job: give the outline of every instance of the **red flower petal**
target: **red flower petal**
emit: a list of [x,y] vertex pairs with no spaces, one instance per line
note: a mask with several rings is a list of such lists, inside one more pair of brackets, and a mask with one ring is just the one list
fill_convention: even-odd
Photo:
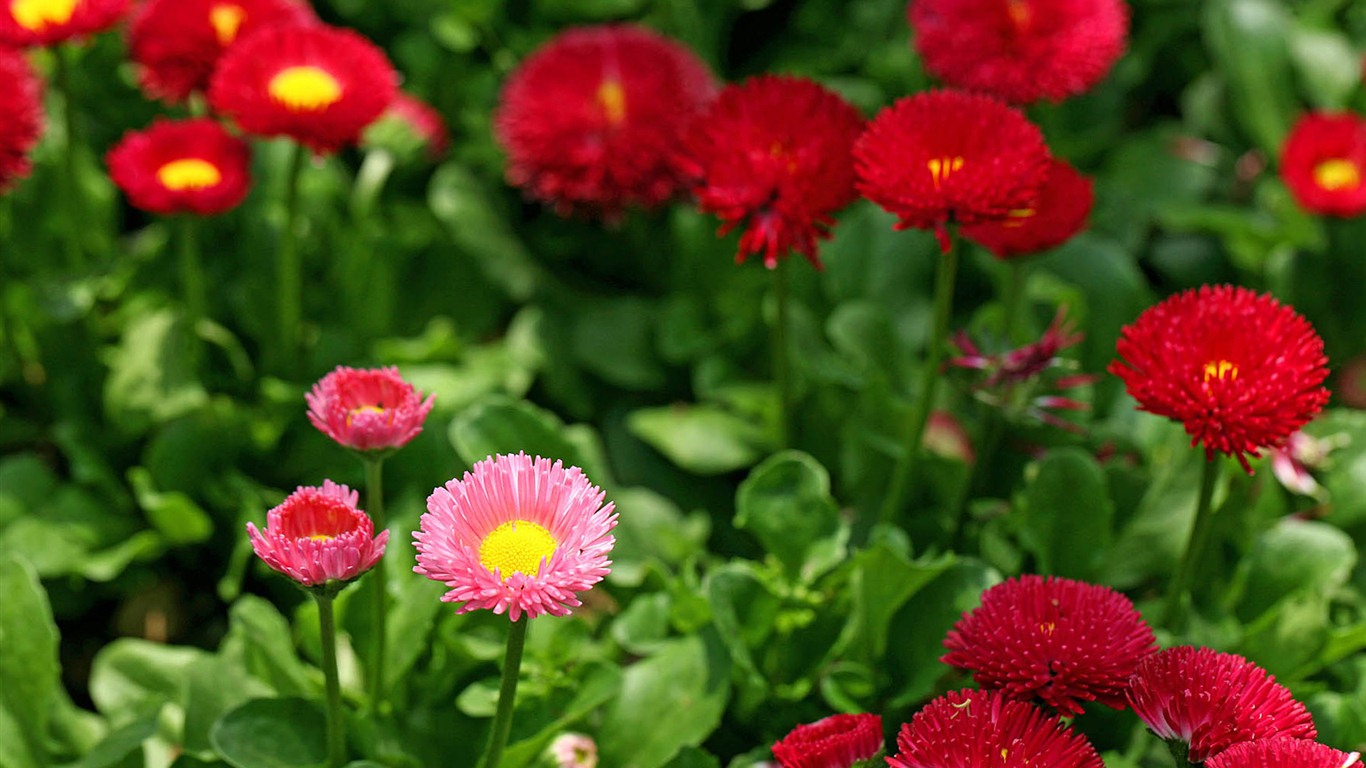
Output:
[[899,754],[886,760],[891,768],[963,768],[967,766],[1000,766],[1004,768],[1104,768],[1101,759],[1085,737],[1072,731],[1058,718],[1029,703],[1009,699],[997,691],[964,691],[949,693],[931,702],[902,727],[897,740]]
[[1041,191],[1038,201],[1031,207],[1014,210],[1004,219],[980,222],[963,228],[962,233],[965,237],[984,246],[1001,259],[1037,253],[1056,247],[1068,241],[1084,228],[1094,200],[1091,181],[1062,160],[1053,159],[1047,181]]
[[816,722],[799,726],[772,747],[774,756],[782,768],[849,768],[857,762],[872,759],[883,748],[882,718],[875,714],[841,715],[828,717]]
[[1301,118],[1293,128],[1283,147],[1280,170],[1283,179],[1301,206],[1314,213],[1346,217],[1351,217],[1366,213],[1366,119],[1351,113],[1311,113]]
[[42,135],[44,119],[42,100],[42,85],[22,52],[0,47],[0,193],[6,192],[19,180],[27,177],[31,170],[30,153]]
[[135,207],[158,214],[188,212],[204,215],[218,214],[234,208],[244,199],[250,188],[250,149],[244,141],[230,135],[213,119],[200,118],[177,122],[160,119],[145,131],[129,131],[106,156],[111,177]]

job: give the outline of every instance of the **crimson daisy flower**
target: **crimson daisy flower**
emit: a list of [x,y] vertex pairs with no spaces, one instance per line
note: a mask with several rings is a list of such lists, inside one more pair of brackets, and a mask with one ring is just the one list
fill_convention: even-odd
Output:
[[945,251],[949,246],[947,224],[968,224],[1007,217],[1011,211],[1033,207],[1048,176],[1049,155],[1041,132],[1017,110],[989,96],[940,89],[904,97],[877,115],[853,147],[860,193],[900,218],[897,228],[934,228]]
[[492,456],[475,464],[461,479],[453,479],[433,491],[414,537],[418,555],[415,571],[450,588],[441,600],[463,603],[457,614],[485,608],[516,621],[524,614],[530,619],[545,613],[562,617],[581,604],[575,593],[589,589],[609,573],[609,555],[616,539],[610,533],[617,521],[613,503],[604,503],[604,494],[575,467],[565,468],[561,462],[520,454]]
[[1206,768],[1245,768],[1250,765],[1259,768],[1347,768],[1360,765],[1360,753],[1346,753],[1316,742],[1303,739],[1283,738],[1262,739],[1235,744],[1207,761]]
[[1189,762],[1200,764],[1236,743],[1282,736],[1312,740],[1317,734],[1312,718],[1306,708],[1262,668],[1238,655],[1218,652],[1211,649],[1182,646],[1164,650],[1141,661],[1130,681],[1129,702],[1135,713],[1158,737],[1187,744]]
[[1330,397],[1322,384],[1327,374],[1323,343],[1307,320],[1268,294],[1258,294],[1247,288],[1226,285],[1187,290],[1145,310],[1134,323],[1124,328],[1116,348],[1120,358],[1110,363],[1108,371],[1122,379],[1141,410],[1182,421],[1193,445],[1203,444],[1208,461],[1218,452],[1234,456],[1250,475],[1248,456],[1259,457],[1261,448],[1277,447],[1317,414]]
[[231,135],[217,122],[207,117],[181,121],[157,120],[145,131],[129,131],[108,154],[106,160],[113,180],[136,208],[159,214],[190,213],[212,215],[230,210],[242,202],[250,188],[250,148],[244,141]]
[[1056,247],[1068,241],[1085,227],[1094,199],[1091,180],[1081,175],[1065,161],[1054,159],[1035,205],[1010,211],[1007,218],[982,222],[963,227],[962,234],[967,238],[985,247],[1000,259],[1033,254]]
[[571,29],[560,34],[531,55],[507,80],[494,119],[495,136],[508,155],[507,179],[530,196],[550,204],[561,214],[579,212],[615,216],[628,206],[655,207],[675,196],[683,188],[683,172],[676,152],[690,122],[713,96],[715,84],[705,65],[684,46],[633,24]]
[[362,452],[387,451],[395,450],[405,445],[421,432],[425,421],[434,404],[434,395],[424,396],[402,377],[397,368],[361,369],[339,366],[316,383],[305,397],[308,407],[308,418],[315,427],[342,446]]
[[128,0],[6,0],[0,3],[0,44],[17,47],[46,46],[100,32],[112,27],[128,9]]
[[0,47],[0,193],[4,193],[31,171],[30,153],[41,137],[44,120],[41,82],[21,52]]
[[818,269],[817,238],[828,238],[833,213],[857,198],[851,148],[864,127],[861,115],[838,95],[807,79],[766,75],[724,88],[704,115],[695,122],[684,147],[685,161],[700,208],[723,219],[721,234],[743,224],[737,263],[753,253],[762,253],[766,267],[775,268],[779,259],[795,248]]
[[1085,737],[1074,732],[1058,718],[1029,703],[1011,699],[996,691],[962,690],[946,694],[928,704],[902,727],[897,739],[899,754],[887,759],[890,768],[962,768],[966,766],[992,766],[996,768],[1103,768],[1103,763],[1093,747]]
[[1010,697],[1025,700],[1040,699],[1064,715],[1081,714],[1083,701],[1098,701],[1116,709],[1124,708],[1128,681],[1140,660],[1155,651],[1154,635],[1128,598],[1107,587],[1061,578],[1026,575],[1005,581],[983,592],[980,606],[962,616],[943,642],[949,652],[940,661],[972,671],[974,680],[983,688],[998,689]]
[[854,764],[873,759],[883,748],[882,720],[880,714],[842,714],[828,717],[816,722],[799,726],[772,747],[773,754],[782,768],[851,768]]
[[139,82],[149,95],[171,102],[184,101],[193,91],[206,91],[218,60],[228,46],[260,29],[279,24],[294,25],[313,23],[317,19],[307,6],[293,0],[146,0],[133,15],[127,33],[130,58],[139,65]]
[[1283,147],[1280,174],[1302,208],[1315,213],[1349,218],[1366,212],[1366,119],[1351,113],[1311,113],[1302,117],[1294,126]]
[[245,132],[265,136],[285,135],[323,155],[357,142],[362,130],[385,110],[396,96],[398,75],[384,53],[366,38],[351,30],[319,26],[275,26],[263,29],[231,46],[221,58],[210,83],[209,100],[213,109],[234,119]]
[[267,527],[261,531],[250,521],[246,526],[254,550],[270,567],[306,587],[328,587],[354,580],[375,565],[383,556],[389,535],[387,530],[375,536],[371,519],[357,507],[358,493],[345,486],[328,480],[320,487],[300,487],[269,513]]
[[1124,51],[1128,29],[1128,8],[1122,0],[912,0],[907,13],[914,33],[914,45],[929,72],[955,87],[989,93],[1013,103],[1025,104],[1043,100],[1058,102],[1088,90],[1105,77]]

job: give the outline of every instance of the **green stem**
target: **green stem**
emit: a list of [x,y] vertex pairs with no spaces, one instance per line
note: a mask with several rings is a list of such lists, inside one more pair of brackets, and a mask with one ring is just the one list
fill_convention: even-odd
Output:
[[1214,489],[1218,481],[1220,465],[1216,459],[1205,460],[1202,470],[1201,482],[1194,521],[1186,547],[1170,585],[1163,608],[1160,624],[1169,628],[1176,628],[1183,622],[1196,565],[1205,554],[1213,528],[1214,510],[1211,503]]
[[74,269],[83,270],[86,266],[86,255],[81,236],[90,223],[86,215],[84,195],[80,183],[76,160],[77,142],[75,99],[67,53],[68,46],[59,46],[53,51],[54,69],[54,83],[62,101],[62,126],[65,136],[62,158],[68,221],[65,246],[70,264]]
[[1189,768],[1192,764],[1189,759],[1189,745],[1179,739],[1172,739],[1166,741],[1169,751],[1173,758],[1176,768]]
[[511,622],[506,655],[504,663],[497,707],[490,735],[488,747],[479,764],[480,768],[498,768],[510,732],[520,668],[530,617],[523,615],[520,620]]
[[990,409],[986,415],[987,423],[975,454],[975,458],[961,491],[955,499],[954,514],[950,539],[950,550],[961,551],[966,533],[971,498],[974,492],[982,483],[986,476],[986,472],[999,444],[1006,425],[1004,415],[994,409]]
[[197,232],[198,221],[193,215],[183,214],[176,223],[179,264],[184,299],[192,333],[207,315],[207,298],[204,275],[198,249]]
[[295,143],[291,148],[291,155],[285,183],[285,217],[279,245],[278,262],[279,360],[280,370],[292,372],[301,350],[302,298],[302,260],[297,242],[299,182],[308,151],[301,145]]
[[936,271],[934,320],[924,365],[920,390],[910,421],[910,426],[903,445],[903,451],[895,465],[881,515],[882,522],[889,523],[893,521],[900,509],[907,484],[922,452],[921,447],[924,432],[934,400],[950,322],[958,254],[956,238],[951,232],[949,246],[942,256]]
[[328,749],[328,768],[340,768],[345,762],[345,738],[343,728],[342,709],[336,651],[336,626],[333,608],[334,595],[311,590],[319,608],[320,634],[326,690],[326,738]]
[[[372,647],[373,653],[369,667],[369,686],[373,710],[377,712],[381,709],[384,699],[384,668],[387,628],[387,573],[382,557],[372,571],[374,584],[373,617],[374,642]],[[363,458],[366,481],[366,508],[374,524],[377,533],[386,528],[384,509],[382,481],[383,458],[367,456]]]
[[1011,259],[1007,264],[1009,269],[1004,297],[1003,336],[1012,344],[1024,344],[1030,335],[1021,322],[1020,315],[1023,302],[1027,263],[1019,259]]
[[776,316],[772,332],[774,378],[780,397],[779,430],[779,447],[785,449],[791,447],[791,427],[795,406],[790,377],[788,339],[789,312],[788,308],[789,290],[786,259],[779,261],[774,270],[774,288],[776,303]]

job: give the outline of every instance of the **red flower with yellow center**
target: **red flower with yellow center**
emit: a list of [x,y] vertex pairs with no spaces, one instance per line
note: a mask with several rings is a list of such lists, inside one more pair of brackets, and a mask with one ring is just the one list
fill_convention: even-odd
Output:
[[213,119],[199,118],[178,122],[159,120],[146,130],[128,132],[106,157],[111,177],[135,207],[154,213],[167,214],[186,212],[204,215],[218,214],[234,208],[244,199],[250,187],[250,149],[245,142],[229,134]]
[[1087,739],[1069,728],[1058,718],[1029,703],[1011,699],[999,692],[962,690],[948,693],[930,702],[900,729],[897,739],[898,754],[886,760],[890,768],[1102,768],[1102,760]]
[[1038,200],[1033,206],[1013,210],[1003,219],[982,222],[962,228],[963,236],[987,248],[998,258],[1005,259],[1038,253],[1058,246],[1068,241],[1085,227],[1094,199],[1091,181],[1062,160],[1054,159]]
[[879,113],[853,147],[860,193],[900,218],[897,228],[935,229],[945,250],[948,246],[947,224],[970,224],[1008,217],[1011,211],[1030,208],[1036,203],[1049,171],[1049,155],[1041,132],[1018,111],[991,97],[949,90],[923,92],[902,99]]
[[291,0],[146,0],[135,13],[128,28],[129,55],[139,66],[140,84],[150,95],[172,102],[182,101],[195,91],[206,91],[218,60],[227,47],[261,29],[276,25],[301,25],[317,22],[308,6]]
[[18,47],[47,46],[73,38],[100,32],[112,27],[127,10],[129,0],[0,0],[0,44]]
[[6,192],[19,180],[26,177],[31,170],[30,154],[43,132],[42,84],[21,52],[0,47],[0,193]]
[[1306,319],[1268,294],[1258,294],[1246,288],[1225,285],[1186,290],[1143,312],[1135,322],[1123,329],[1117,347],[1119,357],[1107,370],[1122,379],[1142,410],[1181,421],[1195,444],[1203,445],[1208,459],[1219,453],[1235,456],[1249,474],[1248,456],[1259,457],[1261,448],[1277,447],[1316,415],[1330,397],[1322,383],[1328,375],[1323,342]]
[[912,0],[908,10],[915,46],[928,71],[954,87],[989,93],[1012,103],[1025,104],[1043,100],[1058,102],[1088,90],[1105,77],[1124,51],[1128,29],[1128,10],[1123,0]]
[[711,98],[716,87],[705,65],[687,48],[644,28],[628,24],[574,29],[561,33],[528,57],[506,82],[494,120],[496,138],[508,155],[507,179],[532,197],[551,204],[560,214],[587,213],[613,217],[629,206],[655,207],[677,195],[685,183],[678,150],[689,125]]
[[792,77],[762,76],[725,88],[702,117],[695,122],[684,148],[686,166],[694,181],[694,192],[701,208],[723,219],[722,233],[744,224],[737,260],[742,263],[750,253],[762,253],[767,267],[776,268],[779,259],[795,248],[819,269],[817,238],[828,238],[833,213],[857,198],[851,147],[863,129],[863,118],[838,95],[809,80]]
[[246,526],[255,553],[272,568],[305,587],[333,588],[356,579],[378,563],[385,551],[389,534],[387,530],[375,536],[372,520],[357,507],[358,492],[326,479],[321,487],[300,487],[280,504],[268,512],[266,529],[260,529],[249,521]]
[[1281,175],[1301,207],[1314,213],[1344,217],[1351,217],[1366,213],[1366,119],[1351,113],[1311,113],[1301,118],[1293,128],[1284,145],[1281,161]]
[[234,119],[245,132],[265,136],[287,136],[323,155],[357,142],[362,130],[383,113],[396,96],[398,75],[381,49],[353,31],[320,26],[272,26],[239,41],[224,53],[210,83],[209,98],[212,109]]

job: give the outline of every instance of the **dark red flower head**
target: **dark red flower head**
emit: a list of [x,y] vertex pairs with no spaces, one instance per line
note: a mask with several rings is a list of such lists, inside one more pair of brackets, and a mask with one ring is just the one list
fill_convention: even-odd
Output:
[[1209,460],[1218,452],[1237,457],[1246,471],[1252,472],[1246,456],[1259,457],[1261,448],[1276,447],[1315,416],[1330,397],[1322,385],[1327,373],[1323,342],[1306,319],[1268,294],[1258,294],[1247,288],[1224,285],[1190,289],[1144,311],[1133,324],[1125,327],[1116,346],[1120,359],[1111,362],[1108,371],[1124,380],[1128,393],[1137,400],[1140,409],[1183,422],[1193,445],[1202,444]]
[[1011,211],[1034,206],[1048,175],[1049,157],[1041,132],[1018,111],[988,96],[938,89],[905,97],[878,114],[854,146],[859,192],[901,219],[897,228],[935,228],[946,249],[948,223],[970,224],[1007,217]]
[[178,122],[160,119],[145,131],[129,131],[106,156],[112,180],[137,208],[157,214],[189,213],[212,215],[230,210],[242,202],[250,188],[250,149],[246,142],[229,134],[214,119],[198,118]]
[[19,180],[26,177],[31,170],[30,154],[42,134],[44,120],[41,83],[21,51],[0,47],[0,193],[6,192]]
[[1355,752],[1349,754],[1310,740],[1282,737],[1238,743],[1209,759],[1206,768],[1289,768],[1360,768],[1360,754]]
[[1043,701],[1065,716],[1082,713],[1082,702],[1097,700],[1114,708],[1124,708],[1128,682],[1139,661],[1156,650],[1153,634],[1129,599],[1109,588],[1061,578],[1026,575],[996,585],[983,593],[980,606],[962,617],[943,642],[948,651],[941,661],[973,672],[974,679],[982,688],[999,689],[1011,698]]
[[75,38],[101,32],[112,27],[128,9],[128,0],[2,0],[0,4],[0,46],[26,47],[51,45]]
[[1091,180],[1081,175],[1065,161],[1055,159],[1051,161],[1047,180],[1035,205],[1013,210],[1003,219],[987,221],[963,227],[962,234],[967,238],[987,248],[998,258],[1004,259],[1033,254],[1056,247],[1068,241],[1085,227],[1094,199]]
[[1189,746],[1188,761],[1200,764],[1236,743],[1282,736],[1312,740],[1317,734],[1310,713],[1263,669],[1235,654],[1220,653],[1207,648],[1181,646],[1164,650],[1141,661],[1130,683],[1129,701],[1134,711],[1156,735],[1166,740],[1183,742]]
[[772,747],[773,754],[782,768],[850,768],[859,762],[872,759],[883,749],[882,716],[874,714],[842,715],[828,717],[814,723],[799,726]]
[[287,135],[319,154],[327,154],[357,142],[362,130],[383,113],[396,96],[398,75],[382,50],[352,30],[315,25],[307,26],[273,26],[259,31],[227,49],[211,79],[209,99],[214,110],[232,118],[245,132],[265,136]]
[[912,0],[908,13],[914,36],[914,44],[928,71],[954,87],[985,92],[1019,105],[1044,100],[1058,102],[1088,90],[1105,77],[1124,51],[1128,29],[1128,8],[1122,0]]
[[714,94],[715,84],[704,64],[684,46],[633,24],[570,29],[556,36],[526,59],[507,81],[494,118],[496,137],[508,155],[507,179],[530,196],[551,204],[560,214],[591,213],[613,217],[629,206],[654,207],[668,200],[682,189],[683,175],[677,151],[689,125]]
[[1350,218],[1366,212],[1366,118],[1350,113],[1311,113],[1302,117],[1294,126],[1284,145],[1281,161],[1281,175],[1299,204],[1309,212]]
[[852,146],[864,127],[861,115],[838,95],[807,79],[766,75],[724,88],[705,114],[695,122],[685,145],[685,161],[700,207],[724,220],[723,233],[739,225],[745,226],[736,260],[741,263],[750,253],[762,253],[769,269],[795,248],[820,269],[816,240],[828,237],[833,213],[856,199]]
[[1093,747],[1082,735],[1075,733],[1058,718],[1031,704],[1011,699],[996,691],[976,691],[964,690],[949,693],[931,702],[902,727],[897,740],[899,754],[887,759],[890,768],[1044,768],[1103,768],[1103,763]]
[[225,49],[237,40],[244,39],[255,31],[275,25],[302,25],[316,22],[316,18],[307,6],[295,0],[146,0],[134,14],[127,32],[130,58],[139,65],[139,81],[149,95],[171,102],[184,101],[193,91],[207,91],[214,68]]

